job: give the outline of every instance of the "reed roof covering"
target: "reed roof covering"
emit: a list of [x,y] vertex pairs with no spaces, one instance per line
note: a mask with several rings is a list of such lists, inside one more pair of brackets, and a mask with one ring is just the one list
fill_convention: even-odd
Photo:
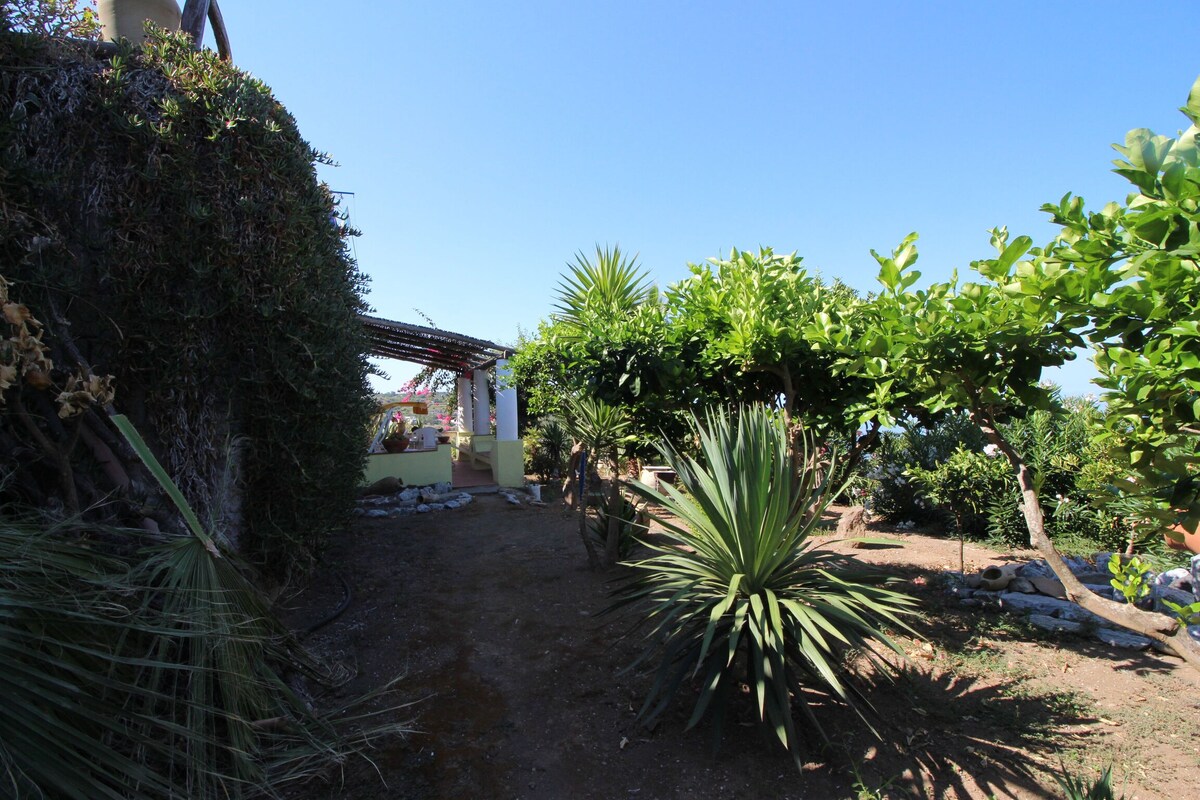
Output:
[[425,366],[460,372],[482,366],[499,358],[507,358],[513,351],[489,341],[474,338],[444,330],[361,315],[360,317],[369,338],[372,355],[401,360]]

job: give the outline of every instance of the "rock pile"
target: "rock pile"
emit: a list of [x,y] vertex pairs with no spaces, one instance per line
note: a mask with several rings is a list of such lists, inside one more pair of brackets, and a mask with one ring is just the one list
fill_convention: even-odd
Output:
[[455,509],[465,506],[472,502],[473,498],[468,492],[453,491],[449,481],[424,487],[409,487],[393,494],[365,496],[358,501],[358,505],[353,511],[353,515],[377,518],[392,518],[409,515]]
[[[975,575],[950,574],[956,578],[950,590],[965,606],[994,604],[1005,610],[1028,615],[1030,623],[1047,630],[1090,634],[1111,645],[1142,650],[1152,646],[1152,639],[1112,628],[1110,623],[1066,599],[1066,593],[1045,560],[1039,559],[1024,564],[990,567]],[[1190,569],[1174,569],[1158,575],[1147,573],[1144,579],[1151,589],[1140,605],[1165,614],[1173,614],[1164,601],[1185,607],[1200,600],[1200,555],[1192,557]],[[1092,560],[1079,557],[1064,557],[1072,572],[1089,590],[1108,599],[1124,601],[1123,595],[1110,584],[1111,577],[1107,568],[1111,553],[1097,553]],[[1190,636],[1200,640],[1200,625],[1189,625]]]

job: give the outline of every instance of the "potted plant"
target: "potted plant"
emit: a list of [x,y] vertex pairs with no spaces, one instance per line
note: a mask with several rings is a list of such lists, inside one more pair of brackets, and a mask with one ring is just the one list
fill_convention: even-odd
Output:
[[405,451],[409,444],[409,439],[404,435],[406,424],[403,417],[398,413],[393,416],[392,422],[389,425],[387,433],[381,442],[386,452],[391,453],[397,453]]
[[1163,535],[1168,545],[1171,549],[1187,550],[1195,554],[1200,554],[1200,529],[1194,521],[1189,526],[1182,523],[1174,525],[1170,528],[1170,533]]

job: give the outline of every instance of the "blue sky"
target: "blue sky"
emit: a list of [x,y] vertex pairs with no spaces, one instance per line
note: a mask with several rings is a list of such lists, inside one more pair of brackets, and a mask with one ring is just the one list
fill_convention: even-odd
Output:
[[[866,291],[875,284],[871,249],[888,250],[910,231],[920,232],[921,270],[937,281],[989,252],[986,229],[999,224],[1043,242],[1054,234],[1038,207],[1072,190],[1094,207],[1126,195],[1125,183],[1110,173],[1111,145],[1136,126],[1174,135],[1185,123],[1178,111],[1200,69],[1196,46],[1200,15],[1194,0],[1137,5],[1126,2],[651,2],[392,2],[289,0],[227,0],[222,6],[237,63],[270,85],[314,146],[332,154],[341,166],[321,172],[332,188],[348,192],[359,266],[372,280],[368,301],[380,316],[424,325],[417,309],[443,328],[509,345],[549,313],[560,272],[577,251],[611,243],[633,252],[661,285],[685,277],[687,265],[738,247],[798,251],[811,267]],[[1087,392],[1087,367],[1058,376],[1071,393]],[[413,366],[387,361],[390,389],[416,371]]]

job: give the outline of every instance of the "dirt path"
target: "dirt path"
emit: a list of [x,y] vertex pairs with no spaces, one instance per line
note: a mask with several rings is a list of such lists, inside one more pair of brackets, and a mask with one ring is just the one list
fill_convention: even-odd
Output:
[[[316,650],[356,666],[358,677],[342,694],[361,693],[403,673],[399,696],[414,702],[419,733],[402,742],[382,743],[374,755],[375,765],[348,765],[342,785],[312,785],[306,798],[530,798],[833,798],[866,796],[1049,798],[1047,769],[1062,761],[1091,775],[1096,764],[1110,763],[1130,798],[1193,797],[1200,778],[1195,721],[1200,715],[1200,683],[1170,658],[1110,653],[1083,641],[1052,642],[1008,617],[947,607],[943,593],[929,586],[944,567],[958,568],[958,542],[904,535],[904,548],[855,551],[865,560],[900,565],[928,603],[924,642],[905,640],[915,666],[899,682],[874,692],[883,741],[873,739],[839,707],[825,713],[841,752],[822,756],[815,741],[802,775],[760,729],[741,719],[714,757],[707,727],[685,732],[686,701],[650,733],[634,717],[648,677],[619,673],[639,651],[637,638],[618,638],[627,624],[594,616],[604,606],[609,575],[588,572],[572,518],[560,510],[510,506],[495,496],[486,496],[464,509],[392,520],[362,520],[331,551],[328,563],[352,581],[355,596],[345,615],[307,640]],[[299,628],[338,604],[342,587],[327,572],[291,603],[290,620]],[[969,548],[967,560],[980,566],[1000,559],[983,548]]]

